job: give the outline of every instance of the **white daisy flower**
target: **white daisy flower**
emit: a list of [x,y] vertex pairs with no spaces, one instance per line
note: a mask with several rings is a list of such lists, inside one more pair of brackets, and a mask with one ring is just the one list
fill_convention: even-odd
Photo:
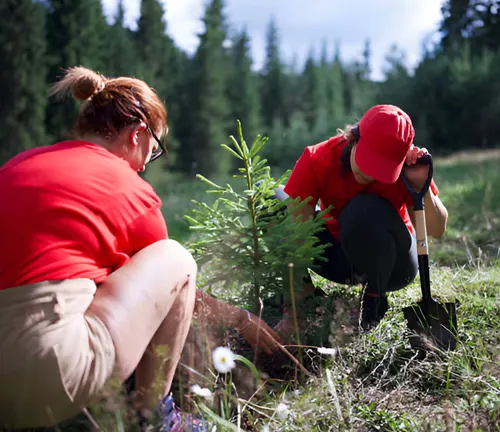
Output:
[[223,374],[227,373],[236,366],[233,352],[229,348],[225,347],[217,347],[213,352],[213,361],[214,367],[218,372]]
[[285,403],[281,402],[282,403],[279,403],[276,409],[276,412],[277,416],[283,419],[287,417],[289,413],[289,411],[288,407]]
[[334,348],[329,348],[321,347],[317,349],[318,353],[326,355],[329,355],[334,356],[336,353],[336,349]]
[[206,388],[202,388],[197,384],[195,384],[191,386],[191,392],[198,396],[202,397],[206,399],[211,399],[212,397],[212,393],[210,389]]

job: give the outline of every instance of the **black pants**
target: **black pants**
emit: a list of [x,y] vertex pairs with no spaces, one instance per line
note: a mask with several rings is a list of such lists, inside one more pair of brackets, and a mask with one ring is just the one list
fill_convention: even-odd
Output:
[[328,260],[314,262],[313,270],[328,280],[343,284],[355,284],[361,282],[367,284],[367,291],[379,295],[386,292],[402,289],[414,280],[418,272],[418,262],[415,236],[411,235],[398,213],[388,201],[375,195],[361,194],[353,198],[341,212],[338,219],[340,232],[339,240],[335,239],[326,227],[317,235],[321,243],[331,243],[332,245],[326,248],[323,256]]

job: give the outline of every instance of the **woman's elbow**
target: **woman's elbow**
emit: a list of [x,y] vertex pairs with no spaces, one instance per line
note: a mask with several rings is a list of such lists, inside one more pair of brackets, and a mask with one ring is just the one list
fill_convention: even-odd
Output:
[[442,226],[444,227],[437,227],[435,228],[429,233],[431,237],[435,239],[435,240],[439,240],[442,238],[446,231],[446,226]]
[[438,222],[434,224],[432,228],[429,233],[434,239],[439,240],[442,238],[446,231],[448,219],[448,214],[447,210],[443,207],[443,209],[441,209],[441,214]]

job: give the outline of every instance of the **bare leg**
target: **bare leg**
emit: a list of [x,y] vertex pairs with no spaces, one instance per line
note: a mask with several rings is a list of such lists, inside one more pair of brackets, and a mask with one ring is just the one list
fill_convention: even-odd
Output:
[[[160,326],[143,356],[136,370],[137,405],[139,409],[148,407],[155,398],[162,398],[169,392],[174,376],[191,323],[195,299],[195,278],[191,278],[181,289],[167,316]],[[152,394],[152,388],[158,378],[158,373],[163,370],[159,395]],[[166,353],[157,353],[156,349],[161,345],[167,348]]]
[[[116,367],[119,378],[124,382],[137,367],[138,388],[142,388],[142,395],[139,399],[139,409],[149,408],[153,405],[151,386],[159,370],[163,369],[162,397],[167,394],[190,326],[194,307],[196,288],[197,265],[190,253],[177,242],[172,240],[164,240],[153,244],[134,255],[128,263],[113,273],[99,286],[93,302],[87,312],[100,318],[108,328],[115,346],[117,363]],[[163,358],[156,358],[155,350],[158,345],[166,345],[168,360],[162,365]]]

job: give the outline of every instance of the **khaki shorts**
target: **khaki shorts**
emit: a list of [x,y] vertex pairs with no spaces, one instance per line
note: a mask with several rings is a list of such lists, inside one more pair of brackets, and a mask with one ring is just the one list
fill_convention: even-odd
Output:
[[97,396],[112,376],[115,362],[115,349],[109,333],[101,321],[94,316],[85,313],[92,301],[96,288],[95,282],[87,279],[76,279],[56,282],[45,282],[17,287],[0,291],[0,427],[22,428],[50,426],[77,415],[88,404],[92,397]]

